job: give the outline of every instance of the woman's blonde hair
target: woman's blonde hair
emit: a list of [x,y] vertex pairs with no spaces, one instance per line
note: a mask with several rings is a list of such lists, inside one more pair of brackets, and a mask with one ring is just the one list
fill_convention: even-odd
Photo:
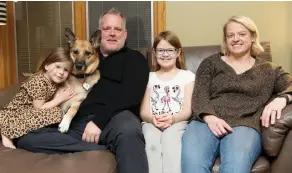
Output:
[[259,53],[264,52],[264,50],[262,46],[260,44],[259,37],[259,33],[257,28],[255,24],[250,18],[243,16],[232,16],[232,17],[228,19],[223,28],[223,43],[221,47],[222,51],[224,54],[225,55],[229,55],[230,53],[226,45],[227,44],[226,40],[227,36],[227,27],[231,22],[235,22],[240,24],[247,28],[250,32],[251,36],[254,38],[254,42],[252,42],[251,49],[251,53],[250,53],[252,57],[258,56]]
[[[153,50],[156,50],[157,46],[160,42],[161,40],[165,40],[166,41],[171,45],[178,50],[180,50],[180,55],[176,60],[176,67],[180,69],[186,69],[185,64],[185,59],[184,54],[183,52],[181,43],[177,35],[174,33],[170,31],[162,31],[155,39],[153,45]],[[157,71],[160,69],[160,65],[157,62],[157,60],[155,56],[152,56],[152,61],[151,71]]]

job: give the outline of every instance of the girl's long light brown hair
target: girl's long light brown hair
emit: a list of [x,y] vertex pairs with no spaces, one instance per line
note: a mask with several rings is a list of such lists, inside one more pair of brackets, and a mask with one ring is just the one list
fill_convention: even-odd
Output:
[[[165,40],[166,41],[171,45],[178,50],[180,50],[180,55],[176,60],[176,64],[177,68],[186,70],[185,63],[185,61],[184,52],[183,52],[181,43],[177,35],[171,31],[162,31],[155,39],[153,45],[153,51],[155,51],[157,47],[157,46],[161,40]],[[154,54],[151,59],[152,59],[151,63],[152,61],[151,71],[157,71],[161,68],[159,64],[158,65],[157,60]]]
[[37,68],[38,69],[34,72],[36,73],[24,73],[24,76],[28,76],[29,77],[28,80],[32,78],[34,76],[41,73],[45,73],[46,71],[45,66],[47,66],[53,63],[60,62],[70,62],[71,66],[70,70],[70,74],[72,69],[73,63],[73,62],[70,56],[70,52],[67,50],[61,47],[57,47],[59,48],[56,48],[43,60]]

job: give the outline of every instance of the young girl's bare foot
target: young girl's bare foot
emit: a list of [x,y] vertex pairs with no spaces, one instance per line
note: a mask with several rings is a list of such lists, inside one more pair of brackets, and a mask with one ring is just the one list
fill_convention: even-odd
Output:
[[4,147],[11,148],[12,149],[16,149],[16,148],[13,143],[12,140],[5,136],[1,134],[2,139],[2,143]]

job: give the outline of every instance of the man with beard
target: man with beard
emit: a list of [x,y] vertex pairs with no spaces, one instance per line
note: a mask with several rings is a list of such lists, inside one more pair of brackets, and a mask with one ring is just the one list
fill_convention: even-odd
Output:
[[122,13],[115,9],[111,9],[103,14],[99,20],[99,28],[101,32],[100,48],[96,51],[99,53],[100,61],[99,69],[101,77],[97,84],[93,86],[91,91],[81,105],[77,114],[72,121],[70,128],[67,134],[63,134],[58,131],[57,126],[43,128],[29,133],[17,140],[17,147],[34,152],[39,152],[53,154],[58,154],[94,150],[107,149],[111,151],[115,154],[118,165],[117,167],[118,173],[148,173],[148,166],[145,148],[145,142],[140,123],[139,114],[139,110],[148,81],[149,70],[145,57],[140,53],[127,47],[125,43],[127,37],[126,20]]

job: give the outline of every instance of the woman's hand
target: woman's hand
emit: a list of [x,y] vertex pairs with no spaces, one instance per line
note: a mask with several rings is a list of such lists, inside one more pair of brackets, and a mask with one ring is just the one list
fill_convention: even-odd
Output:
[[217,117],[213,115],[208,115],[203,118],[206,123],[207,123],[209,128],[213,134],[217,137],[222,137],[226,135],[230,132],[234,132],[233,131],[230,125],[227,124],[224,120]]
[[283,108],[286,106],[286,99],[282,97],[278,97],[276,98],[266,106],[265,107],[263,111],[262,116],[260,117],[262,124],[263,125],[261,126],[268,127],[270,123],[273,124],[275,123],[276,119],[280,119]]

